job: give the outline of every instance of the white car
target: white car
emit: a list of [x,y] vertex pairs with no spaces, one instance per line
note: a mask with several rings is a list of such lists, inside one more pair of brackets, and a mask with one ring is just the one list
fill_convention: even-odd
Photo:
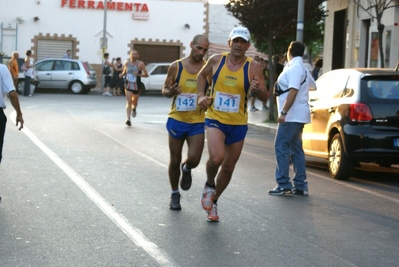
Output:
[[171,63],[167,63],[151,63],[145,66],[148,73],[148,77],[142,77],[141,79],[142,84],[143,82],[144,88],[141,90],[145,92],[150,91],[156,91],[161,92],[164,84],[165,79],[167,75],[167,71]]

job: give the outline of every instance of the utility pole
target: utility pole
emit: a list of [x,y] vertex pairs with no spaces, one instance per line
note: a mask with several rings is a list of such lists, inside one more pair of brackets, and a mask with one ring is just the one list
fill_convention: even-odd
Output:
[[298,0],[298,4],[297,23],[297,29],[296,40],[302,42],[303,42],[303,38],[304,22],[304,14],[305,0]]

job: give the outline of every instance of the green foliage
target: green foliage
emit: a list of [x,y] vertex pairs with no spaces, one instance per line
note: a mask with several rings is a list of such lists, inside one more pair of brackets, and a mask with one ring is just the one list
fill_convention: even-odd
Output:
[[[267,53],[270,51],[278,51],[280,54],[286,50],[290,42],[296,39],[296,34],[298,5],[298,1],[288,0],[230,0],[225,6],[228,12],[242,23],[242,25],[248,28],[252,35],[255,46],[258,50]],[[326,14],[322,4],[326,0],[305,0],[304,28],[304,45],[322,44],[324,32],[323,25],[323,20]],[[267,39],[272,37],[272,48],[268,48]]]

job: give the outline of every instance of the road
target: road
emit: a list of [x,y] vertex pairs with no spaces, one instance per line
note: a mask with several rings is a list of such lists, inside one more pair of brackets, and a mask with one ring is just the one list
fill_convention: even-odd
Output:
[[206,223],[206,213],[200,208],[199,199],[205,180],[205,163],[208,156],[205,148],[200,166],[195,169],[192,188],[188,191],[182,191],[182,211],[168,210],[170,191],[167,175],[169,153],[165,126],[170,100],[161,96],[142,96],[131,129],[125,126],[124,97],[104,97],[95,91],[87,95],[74,95],[67,93],[37,92],[34,97],[20,97],[26,125],[20,133],[12,123],[14,113],[9,103],[6,112],[8,122],[0,174],[0,267],[27,266],[232,266],[362,266],[396,266],[399,259],[399,165],[384,169],[369,163],[363,171],[357,170],[349,181],[338,181],[330,179],[325,162],[308,157],[309,196],[268,196],[267,191],[275,186],[274,175],[275,166],[273,144],[274,135],[250,128],[231,183],[218,202],[220,223]]

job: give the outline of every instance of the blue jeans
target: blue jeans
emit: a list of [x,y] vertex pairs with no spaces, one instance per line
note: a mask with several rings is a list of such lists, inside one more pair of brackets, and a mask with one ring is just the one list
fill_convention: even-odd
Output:
[[295,189],[306,191],[308,190],[308,185],[306,179],[306,168],[305,157],[302,145],[302,134],[304,125],[303,123],[289,122],[279,123],[277,129],[275,140],[275,155],[277,164],[275,174],[276,180],[280,188],[288,189],[292,189],[292,186],[289,175],[289,165],[290,157],[293,165],[294,175],[293,181]]
[[25,81],[23,95],[25,96],[29,96],[30,92],[30,88],[31,78],[30,76],[25,76]]

